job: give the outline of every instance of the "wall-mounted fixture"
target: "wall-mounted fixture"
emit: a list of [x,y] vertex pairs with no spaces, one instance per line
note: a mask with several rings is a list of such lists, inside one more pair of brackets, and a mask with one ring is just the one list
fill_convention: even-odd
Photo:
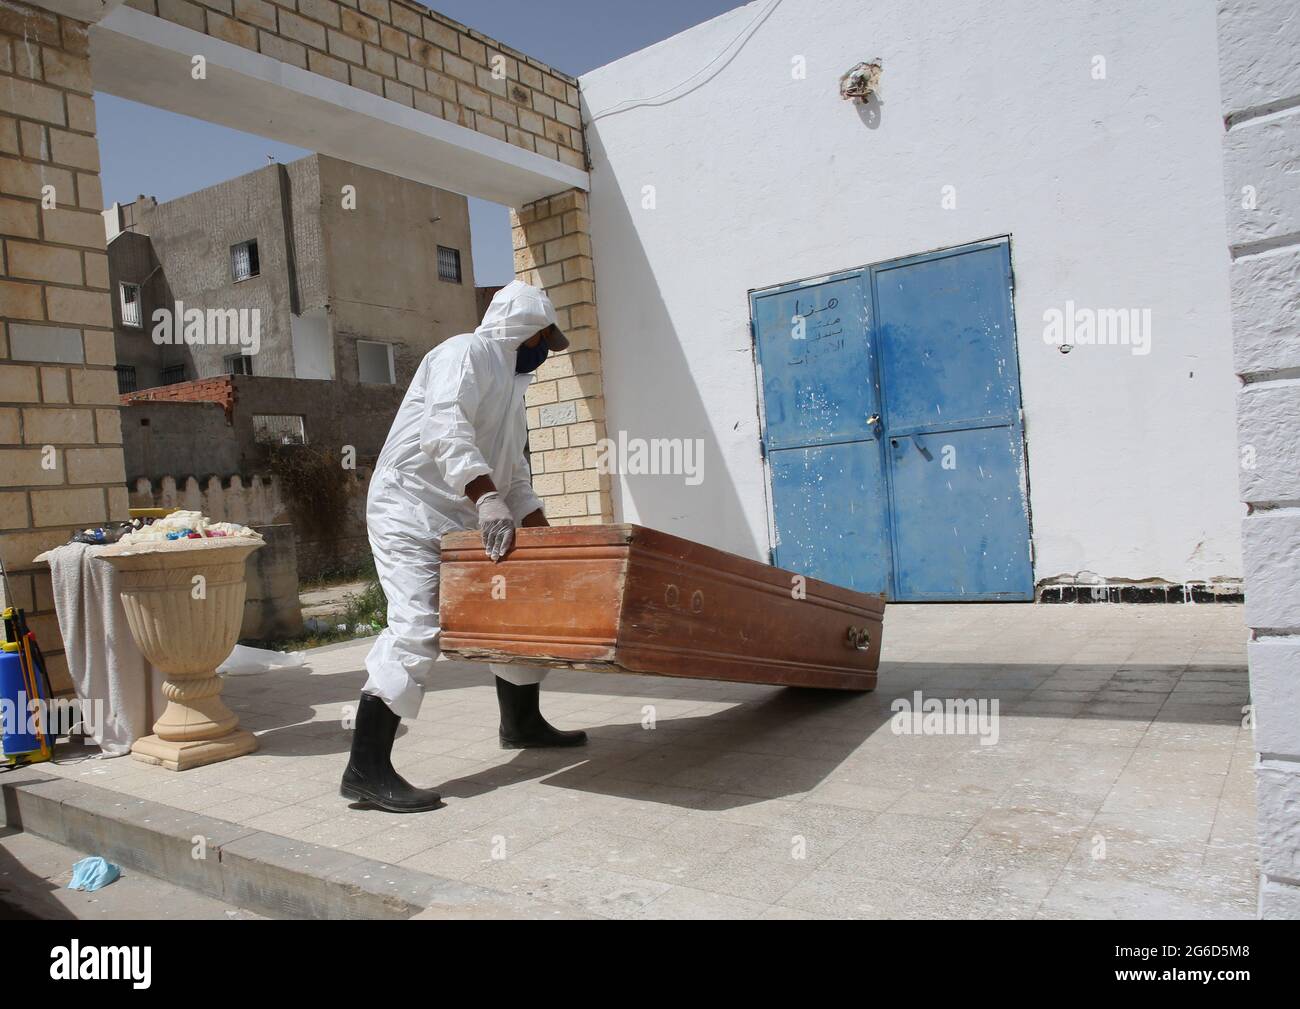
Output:
[[855,65],[840,78],[839,87],[841,97],[846,100],[854,100],[865,103],[877,92],[883,68],[882,60],[877,59]]

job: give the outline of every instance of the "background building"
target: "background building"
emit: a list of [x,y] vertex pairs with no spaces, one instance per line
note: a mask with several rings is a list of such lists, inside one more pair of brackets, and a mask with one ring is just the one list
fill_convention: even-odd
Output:
[[[324,156],[313,155],[286,165],[276,164],[162,204],[146,197],[105,211],[118,367],[122,392],[226,374],[339,381],[348,384],[394,384],[405,387],[423,355],[438,342],[477,324],[467,200],[463,196]],[[256,309],[260,315],[260,351],[247,356],[236,346],[156,345],[152,338],[155,310],[177,304],[204,310]]]

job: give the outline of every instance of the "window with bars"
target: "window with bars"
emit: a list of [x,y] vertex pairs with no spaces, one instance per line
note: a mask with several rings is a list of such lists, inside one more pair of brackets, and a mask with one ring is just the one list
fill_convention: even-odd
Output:
[[232,278],[236,283],[259,275],[260,265],[256,240],[250,240],[231,247],[231,260]]
[[227,355],[223,358],[225,373],[233,375],[253,375],[252,356],[241,353],[236,354]]
[[117,375],[119,394],[131,393],[137,391],[137,375],[135,366],[125,365],[117,365],[115,368]]
[[142,328],[141,285],[122,282],[119,286],[120,290],[121,317],[123,326],[134,328]]
[[185,381],[185,364],[177,364],[166,366],[161,370],[160,381],[162,385],[176,384]]
[[458,249],[437,246],[437,255],[439,279],[446,282],[461,283],[462,279],[460,255]]
[[306,445],[304,418],[299,415],[266,415],[254,414],[252,420],[255,441],[268,444],[293,445]]

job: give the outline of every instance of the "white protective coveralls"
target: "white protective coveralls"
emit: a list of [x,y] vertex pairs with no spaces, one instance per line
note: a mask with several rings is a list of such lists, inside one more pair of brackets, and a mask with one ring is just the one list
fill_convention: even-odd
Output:
[[[473,332],[452,337],[430,351],[420,364],[396,416],[378,460],[367,497],[367,525],[378,576],[387,597],[388,624],[368,654],[365,692],[379,695],[400,718],[416,718],[423,696],[423,683],[440,657],[438,600],[441,538],[445,532],[477,528],[477,510],[465,493],[466,485],[478,476],[489,474],[517,523],[543,506],[532,488],[530,470],[524,454],[527,436],[524,394],[533,374],[516,374],[516,352],[520,344],[557,320],[550,298],[536,288],[516,280],[495,294],[480,326]],[[519,685],[541,682],[548,670],[539,666],[491,664],[493,673]]]

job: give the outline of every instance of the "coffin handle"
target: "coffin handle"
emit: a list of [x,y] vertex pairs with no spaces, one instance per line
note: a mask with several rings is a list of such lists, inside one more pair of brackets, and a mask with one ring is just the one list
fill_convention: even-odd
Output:
[[866,628],[858,627],[850,625],[847,629],[846,638],[849,647],[859,650],[865,650],[869,649],[870,643],[870,631]]

